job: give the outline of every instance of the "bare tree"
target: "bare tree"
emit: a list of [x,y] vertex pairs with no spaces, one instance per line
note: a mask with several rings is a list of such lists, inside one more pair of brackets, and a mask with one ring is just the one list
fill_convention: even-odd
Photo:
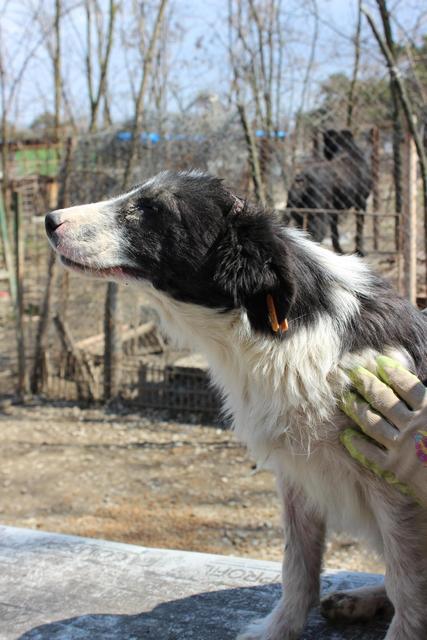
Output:
[[[269,167],[274,144],[274,136],[280,125],[280,95],[281,75],[277,76],[275,72],[277,64],[281,68],[283,59],[282,38],[279,18],[281,6],[280,0],[272,0],[262,3],[251,0],[240,0],[236,2],[228,1],[228,35],[227,50],[231,73],[231,94],[234,99],[246,142],[252,182],[256,198],[265,203],[272,204],[272,190],[269,186]],[[255,135],[256,128],[262,131],[262,137],[259,145]]]
[[[156,49],[158,43],[162,25],[168,0],[160,0],[156,13],[152,30],[145,49],[144,40],[140,41],[139,49],[142,56],[142,72],[140,76],[139,85],[135,94],[133,113],[132,134],[128,156],[123,178],[123,187],[126,188],[131,177],[136,157],[137,148],[142,127],[144,108],[144,103],[148,87]],[[141,28],[143,31],[143,24]]]
[[[46,282],[41,305],[40,316],[35,341],[33,361],[33,366],[30,379],[30,386],[32,393],[38,393],[43,385],[43,377],[46,351],[47,347],[47,336],[52,304],[53,293],[56,276],[56,268],[57,264],[55,251],[50,250],[48,256],[47,265]],[[59,209],[69,206],[69,181],[73,150],[73,144],[71,139],[68,139],[66,147],[64,161],[63,161],[59,178],[60,186],[57,205]]]
[[[401,145],[403,139],[403,135],[400,108],[399,89],[397,79],[394,74],[390,73],[390,89],[392,104],[393,142],[393,175],[395,190],[395,209],[397,213],[401,213],[403,204],[402,183],[402,168]],[[397,63],[396,49],[390,21],[390,16],[386,0],[376,0],[382,21],[386,45],[393,61],[394,67]],[[395,230],[396,247],[399,247],[400,241],[400,220],[396,217]]]
[[[56,279],[57,262],[54,252],[50,250],[47,263],[46,280],[39,321],[35,340],[33,364],[30,381],[31,391],[36,394],[41,388],[43,380],[43,369],[45,358],[48,328],[51,311],[53,292]],[[52,21],[40,15],[42,31],[48,53],[52,61],[54,93],[54,134],[57,141],[62,135],[61,108],[63,92],[61,54],[61,23],[63,11],[62,0],[55,0],[55,12],[52,20],[54,40],[52,44],[49,36],[50,30],[48,25]],[[65,170],[64,175],[64,166],[61,177],[61,189],[58,197],[57,208],[66,206],[66,197],[64,187],[68,180],[70,165],[71,142],[67,147]],[[63,285],[61,290],[64,292],[68,290],[68,272],[63,277]]]
[[1,234],[6,267],[10,277],[11,296],[15,298],[15,289],[13,277],[13,260],[8,231],[10,167],[9,156],[9,144],[11,137],[11,126],[13,113],[17,106],[20,91],[23,85],[24,77],[33,58],[41,43],[41,39],[35,39],[32,28],[32,21],[28,20],[22,29],[20,35],[13,40],[13,46],[5,45],[6,39],[2,22],[9,3],[5,2],[0,13],[0,127],[2,179],[1,193],[3,204],[0,211]]
[[242,95],[243,91],[242,86],[243,81],[240,61],[236,50],[233,31],[234,27],[236,30],[236,38],[242,45],[248,54],[250,59],[249,63],[251,71],[249,77],[255,103],[255,108],[257,116],[261,118],[260,94],[258,86],[258,78],[255,69],[254,62],[254,58],[243,32],[242,21],[242,6],[240,2],[239,4],[236,23],[234,24],[232,2],[229,0],[228,5],[228,19],[229,31],[228,54],[233,77],[231,88],[235,97],[236,105],[243,131],[248,152],[248,156],[255,196],[262,204],[265,204],[265,190],[261,170],[259,151],[257,147],[253,130],[250,123],[245,103]]
[[166,16],[162,22],[159,38],[162,45],[157,47],[157,50],[153,60],[153,68],[151,76],[151,86],[150,101],[155,111],[157,131],[161,137],[163,135],[168,114],[167,113],[168,90],[170,81],[170,70],[171,64],[169,58],[169,44],[173,36],[170,17]]
[[[104,118],[111,119],[108,101],[107,84],[107,77],[113,44],[115,21],[117,13],[118,5],[114,0],[109,0],[108,11],[108,22],[106,32],[104,35],[103,12],[97,0],[85,0],[86,26],[86,76],[90,107],[90,114],[89,131],[92,132],[97,129],[99,109],[104,99]],[[96,83],[94,75],[93,38],[93,32],[95,28],[97,38],[96,57],[98,69],[98,77]]]
[[[420,134],[417,128],[416,119],[413,108],[404,83],[401,78],[396,65],[396,59],[387,42],[387,36],[384,40],[377,27],[374,19],[368,10],[365,7],[363,10],[383,55],[389,70],[390,76],[395,84],[397,95],[404,114],[408,129],[414,141],[420,166],[423,189],[424,217],[424,247],[426,257],[427,255],[427,161],[423,144]],[[384,7],[385,11],[381,15],[383,21],[385,33],[391,30],[389,13],[384,0],[376,0]],[[426,261],[426,282],[427,280],[427,259]]]
[[354,61],[352,77],[349,90],[347,109],[347,116],[346,125],[348,128],[352,128],[353,118],[353,113],[356,100],[356,94],[355,90],[359,72],[361,48],[360,44],[362,19],[362,0],[358,0],[358,13],[355,37],[354,38]]
[[[78,0],[73,3],[66,3],[62,0],[55,0],[53,13],[50,12],[50,6],[43,3],[35,7],[30,0],[31,11],[35,21],[38,25],[40,33],[41,43],[47,54],[52,67],[53,89],[53,110],[47,102],[46,110],[53,111],[54,124],[53,128],[55,138],[59,139],[64,132],[64,122],[76,133],[77,129],[73,109],[66,85],[63,66],[63,48],[64,20],[71,17],[73,13],[79,8]],[[42,98],[42,88],[40,88],[40,98]]]
[[61,61],[61,33],[60,24],[62,9],[62,4],[61,0],[55,0],[54,35],[55,33],[55,45],[53,58],[54,74],[54,119],[55,138],[58,139],[60,132],[61,108],[62,86]]
[[[6,192],[8,181],[8,170],[9,166],[7,152],[7,143],[10,138],[9,133],[9,125],[11,121],[12,114],[25,74],[34,55],[41,43],[41,38],[36,40],[32,36],[32,26],[30,20],[15,43],[15,47],[11,49],[4,44],[6,40],[3,28],[0,21],[0,106],[1,110],[0,119],[0,135],[2,142],[2,168],[3,172],[2,187],[5,204],[7,204]],[[3,14],[4,14],[8,3],[3,6]]]
[[295,127],[293,143],[292,160],[292,170],[295,165],[296,153],[300,142],[301,132],[302,117],[305,110],[307,101],[309,88],[312,74],[315,61],[319,34],[319,14],[316,0],[311,0],[309,8],[314,18],[312,35],[310,43],[310,51],[304,74],[300,99],[300,103],[295,116]]
[[[167,4],[167,0],[160,0],[155,15],[152,30],[145,47],[143,23],[139,25],[140,29],[139,51],[142,56],[142,72],[140,76],[139,85],[134,95],[134,108],[132,128],[132,135],[123,177],[122,185],[125,190],[129,185],[137,154],[137,146],[139,142],[142,126],[146,95],[156,49],[159,38]],[[120,308],[119,292],[117,283],[108,283],[105,305],[105,312],[104,333],[105,337],[104,350],[104,399],[109,400],[117,396],[120,380],[120,368],[121,348],[119,332]]]
[[[247,146],[252,181],[256,197],[272,205],[275,183],[271,171],[273,161],[280,166],[284,176],[285,157],[279,142],[278,132],[286,128],[286,121],[283,109],[283,96],[287,88],[283,75],[285,67],[286,41],[291,38],[292,28],[286,20],[281,0],[239,0],[228,3],[228,36],[227,49],[231,75],[231,93],[239,115]],[[319,20],[316,0],[305,0],[304,9],[313,27],[313,33],[307,62],[301,82],[300,104],[295,117],[294,152],[298,142],[301,125],[301,115],[306,108],[309,95],[310,83],[315,60],[319,30]],[[284,22],[287,30],[284,36]]]

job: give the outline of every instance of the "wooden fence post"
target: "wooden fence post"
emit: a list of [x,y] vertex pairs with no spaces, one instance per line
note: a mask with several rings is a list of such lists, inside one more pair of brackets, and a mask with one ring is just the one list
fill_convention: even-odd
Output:
[[417,150],[412,136],[408,131],[406,135],[405,156],[405,179],[403,219],[404,289],[404,294],[415,306],[417,294],[417,248],[416,244],[417,228]]
[[105,301],[104,324],[104,401],[108,402],[118,396],[121,376],[121,359],[122,355],[120,317],[120,308],[118,284],[110,281],[107,286],[107,292]]
[[16,300],[16,289],[15,274],[13,266],[13,262],[12,251],[10,246],[6,210],[2,194],[0,194],[0,232],[3,249],[5,265],[8,279],[11,298],[14,304]]

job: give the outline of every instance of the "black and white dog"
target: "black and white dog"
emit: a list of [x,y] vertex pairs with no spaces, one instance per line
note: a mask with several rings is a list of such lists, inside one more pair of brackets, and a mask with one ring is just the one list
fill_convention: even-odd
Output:
[[[357,257],[336,255],[308,240],[301,232],[285,228],[268,212],[237,199],[219,179],[194,171],[182,173],[164,172],[116,199],[51,212],[46,218],[47,233],[64,266],[80,274],[117,281],[134,281],[151,299],[168,334],[179,343],[207,354],[214,381],[222,392],[226,410],[232,413],[236,435],[247,445],[259,463],[275,471],[284,511],[286,547],[284,563],[285,594],[268,618],[256,622],[239,637],[246,640],[289,640],[299,638],[309,610],[318,603],[320,574],[326,525],[367,535],[386,560],[386,589],[395,611],[386,640],[424,640],[427,636],[427,511],[354,462],[340,444],[339,435],[347,421],[336,406],[350,382],[346,372],[357,364],[372,367],[377,352],[390,353],[425,378],[427,374],[427,319],[393,291]],[[348,615],[349,619],[373,614],[388,602],[385,590],[376,588],[328,598],[323,609],[333,617]],[[351,604],[345,612],[343,603]]]

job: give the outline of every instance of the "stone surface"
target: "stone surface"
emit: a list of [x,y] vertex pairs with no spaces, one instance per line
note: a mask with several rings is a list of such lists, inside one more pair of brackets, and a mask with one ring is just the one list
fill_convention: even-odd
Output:
[[[280,566],[276,563],[176,551],[151,549],[116,543],[0,526],[0,640],[7,640],[159,640],[232,640],[247,622],[268,612],[280,594]],[[313,611],[301,640],[379,640],[384,637],[387,624],[383,621],[363,625],[337,626],[324,621],[317,611]],[[380,575],[337,573],[325,574],[322,579],[322,593],[382,581]]]

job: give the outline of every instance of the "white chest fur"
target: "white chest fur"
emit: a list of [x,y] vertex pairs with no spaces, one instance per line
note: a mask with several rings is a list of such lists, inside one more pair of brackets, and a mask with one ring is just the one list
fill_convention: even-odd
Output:
[[203,353],[208,359],[213,380],[223,396],[225,411],[231,415],[238,438],[246,444],[257,459],[265,458],[271,446],[280,439],[288,448],[300,452],[309,452],[311,442],[324,439],[325,434],[321,427],[330,421],[336,407],[336,402],[348,380],[340,364],[340,349],[338,333],[333,320],[327,316],[295,331],[291,327],[285,341],[255,335],[250,329],[245,313],[237,311],[223,314],[199,306],[179,303],[155,291],[151,291],[166,331],[179,345],[193,348]]
[[[202,352],[208,359],[213,380],[223,396],[225,411],[232,415],[234,429],[239,440],[247,446],[258,464],[271,468],[280,480],[299,483],[333,529],[351,531],[369,538],[377,549],[381,551],[381,542],[374,515],[369,508],[363,488],[363,475],[339,442],[339,432],[347,420],[337,411],[337,401],[350,382],[345,372],[357,365],[373,366],[376,354],[368,349],[356,354],[342,355],[339,340],[339,328],[330,316],[319,317],[317,321],[294,332],[291,327],[284,341],[255,336],[250,329],[244,312],[222,313],[194,305],[180,303],[154,290],[149,290],[165,330],[177,344]],[[393,356],[406,360],[402,353],[393,352]]]

